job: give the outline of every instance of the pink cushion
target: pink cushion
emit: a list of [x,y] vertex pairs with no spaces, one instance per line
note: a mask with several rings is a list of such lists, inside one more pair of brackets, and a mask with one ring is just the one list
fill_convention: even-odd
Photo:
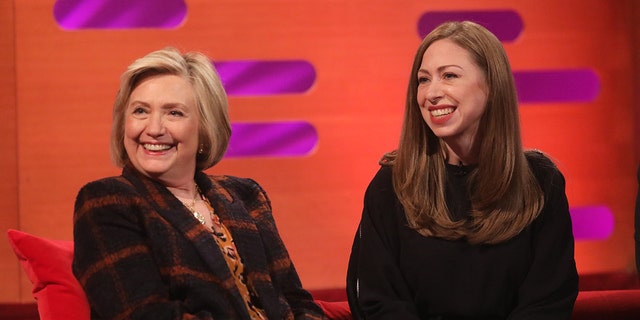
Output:
[[90,310],[84,292],[72,273],[71,267],[73,256],[73,241],[51,240],[39,237],[17,230],[8,230],[8,236],[12,248],[29,279],[33,283],[32,294],[37,301],[39,315],[41,320],[85,320],[90,318]]

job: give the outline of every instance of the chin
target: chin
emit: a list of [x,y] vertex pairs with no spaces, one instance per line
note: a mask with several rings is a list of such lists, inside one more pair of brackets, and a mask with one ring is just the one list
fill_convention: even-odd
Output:
[[139,165],[135,166],[137,170],[148,176],[154,177],[159,176],[165,174],[170,170],[165,166],[152,166]]

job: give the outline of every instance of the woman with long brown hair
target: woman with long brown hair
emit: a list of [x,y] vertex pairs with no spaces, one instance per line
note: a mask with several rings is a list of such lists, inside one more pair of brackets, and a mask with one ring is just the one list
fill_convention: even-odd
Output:
[[355,316],[370,319],[569,319],[578,289],[578,280],[574,257],[574,243],[563,175],[549,158],[537,151],[524,151],[521,141],[516,90],[508,58],[499,40],[485,28],[473,22],[448,22],[439,26],[424,39],[416,54],[409,81],[403,126],[398,148],[382,157],[381,167],[367,189],[362,217],[354,242],[349,264],[347,284],[350,305]]

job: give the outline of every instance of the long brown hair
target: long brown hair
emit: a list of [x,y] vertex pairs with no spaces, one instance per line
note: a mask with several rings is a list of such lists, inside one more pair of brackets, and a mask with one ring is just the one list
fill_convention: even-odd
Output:
[[[419,47],[414,59],[408,86],[403,126],[398,149],[385,155],[387,162],[393,165],[393,182],[395,191],[404,208],[409,225],[425,236],[433,236],[451,240],[464,239],[474,244],[483,243],[491,244],[505,241],[517,235],[538,216],[544,201],[542,191],[528,165],[521,141],[519,121],[517,95],[509,61],[500,41],[489,31],[475,22],[445,22],[427,35]],[[489,91],[486,108],[479,125],[480,148],[477,168],[469,174],[469,192],[471,203],[471,219],[459,221],[452,221],[445,201],[446,165],[446,147],[443,141],[435,135],[425,122],[420,112],[416,96],[418,84],[417,72],[421,65],[423,54],[432,43],[442,39],[449,39],[469,52],[479,67],[484,71]]]

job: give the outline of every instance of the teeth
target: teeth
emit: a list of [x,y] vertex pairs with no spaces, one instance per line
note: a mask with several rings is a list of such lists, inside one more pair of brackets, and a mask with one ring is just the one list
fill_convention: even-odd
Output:
[[431,110],[431,115],[435,117],[442,116],[452,113],[454,110],[454,108],[446,108],[442,109]]
[[170,145],[162,144],[143,144],[144,148],[151,151],[158,151],[167,150],[171,148],[171,146]]

